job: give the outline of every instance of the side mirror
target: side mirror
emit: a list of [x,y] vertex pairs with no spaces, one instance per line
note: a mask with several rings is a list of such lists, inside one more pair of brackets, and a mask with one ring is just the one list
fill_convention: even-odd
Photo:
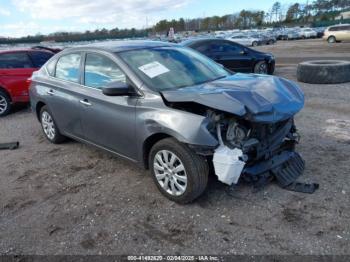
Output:
[[109,83],[104,87],[102,89],[103,94],[107,96],[128,96],[131,94],[130,90],[131,90],[129,85],[123,82],[115,81],[117,82],[113,82]]

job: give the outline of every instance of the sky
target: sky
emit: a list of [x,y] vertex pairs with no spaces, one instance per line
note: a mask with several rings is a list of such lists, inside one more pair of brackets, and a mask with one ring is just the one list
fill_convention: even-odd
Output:
[[[120,28],[142,28],[153,25],[161,19],[193,18],[217,15],[223,15],[238,12],[243,9],[250,10],[261,10],[268,11],[271,7],[274,1],[268,0],[156,0],[0,0],[0,36],[11,37],[19,37],[29,35],[34,35],[38,33],[45,34],[61,31],[80,32],[88,30]],[[285,9],[293,0],[279,0]]]

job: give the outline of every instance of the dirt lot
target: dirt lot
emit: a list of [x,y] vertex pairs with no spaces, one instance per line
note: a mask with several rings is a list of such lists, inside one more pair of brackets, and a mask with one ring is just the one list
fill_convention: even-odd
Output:
[[[254,193],[251,186],[242,184],[232,190],[212,178],[205,195],[192,204],[183,206],[170,202],[159,193],[148,173],[130,163],[83,144],[72,142],[57,146],[46,141],[35,118],[27,108],[0,120],[0,141],[20,140],[21,148],[14,151],[0,151],[0,254],[202,254],[350,254],[350,162],[350,83],[335,85],[318,85],[300,84],[306,95],[306,108],[295,118],[303,140],[298,148],[306,160],[307,168],[302,180],[320,183],[320,188],[314,195],[309,195],[282,190],[273,183],[260,192]],[[318,40],[306,41],[280,42],[275,46],[259,47],[263,50],[274,52],[283,67],[277,67],[276,75],[295,80],[296,68],[294,62],[321,54],[323,58],[338,57],[350,59],[350,43],[330,46]]]

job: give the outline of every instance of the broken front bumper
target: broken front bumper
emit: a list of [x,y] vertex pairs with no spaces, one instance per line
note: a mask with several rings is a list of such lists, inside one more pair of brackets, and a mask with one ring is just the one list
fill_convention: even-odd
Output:
[[276,155],[269,159],[258,163],[252,166],[246,167],[243,171],[244,176],[250,176],[250,178],[254,177],[258,178],[258,176],[269,172],[276,177],[280,185],[284,187],[295,181],[304,171],[305,163],[301,156],[297,152],[291,151],[284,151],[277,155]]

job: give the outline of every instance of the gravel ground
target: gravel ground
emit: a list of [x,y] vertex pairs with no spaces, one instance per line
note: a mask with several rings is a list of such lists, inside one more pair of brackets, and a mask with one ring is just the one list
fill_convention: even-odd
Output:
[[[212,177],[207,192],[193,204],[183,206],[170,202],[159,193],[149,174],[131,163],[77,142],[71,142],[61,145],[52,145],[45,139],[33,114],[27,109],[19,109],[8,117],[0,119],[0,142],[19,140],[22,146],[16,151],[0,151],[0,254],[209,254],[349,254],[350,242],[350,163],[350,83],[333,85],[300,84],[306,95],[306,107],[295,119],[303,139],[298,148],[306,160],[307,168],[302,180],[320,183],[320,189],[312,195],[286,191],[273,184],[256,193],[249,184],[241,184],[234,188],[228,188]],[[296,65],[288,57],[312,57],[320,46],[325,57],[338,57],[341,49],[345,58],[349,56],[350,44],[340,44],[330,47],[320,41],[306,41],[280,42],[274,46],[260,47],[259,49],[274,51],[278,61],[285,61],[291,65],[276,68],[276,75],[296,80]],[[296,52],[283,57],[286,44]]]

